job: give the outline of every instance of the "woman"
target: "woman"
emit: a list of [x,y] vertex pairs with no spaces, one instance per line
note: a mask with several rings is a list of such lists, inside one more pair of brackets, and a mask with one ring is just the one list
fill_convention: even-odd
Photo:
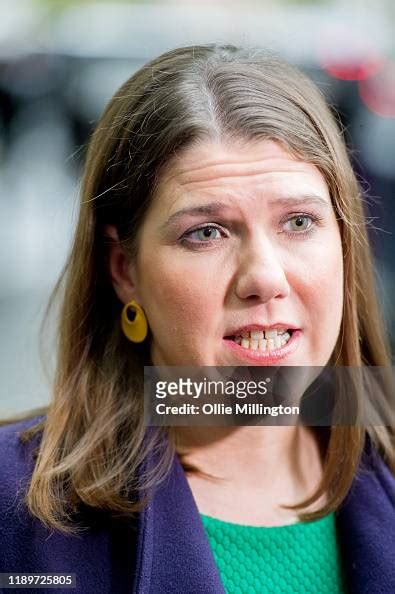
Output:
[[143,425],[143,365],[190,365],[389,366],[389,357],[376,298],[360,193],[338,128],[318,89],[296,69],[261,52],[248,52],[231,47],[197,46],[168,51],[133,75],[111,100],[92,137],[87,156],[78,225],[71,254],[56,291],[64,300],[59,320],[58,364],[52,403],[44,417],[4,427],[1,436],[4,465],[1,484],[3,572],[76,572],[78,592],[194,593],[303,591],[388,593],[395,591],[394,449],[392,432],[386,427],[335,426],[311,429],[304,427],[187,427],[167,430]]

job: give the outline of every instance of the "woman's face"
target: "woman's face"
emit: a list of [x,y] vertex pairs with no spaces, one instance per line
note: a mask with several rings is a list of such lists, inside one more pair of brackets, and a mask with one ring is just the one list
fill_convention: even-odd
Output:
[[135,286],[135,297],[145,310],[152,335],[151,354],[154,365],[325,365],[331,356],[340,330],[343,302],[343,258],[340,234],[326,183],[322,175],[314,165],[296,159],[276,141],[264,141],[254,144],[223,144],[207,143],[194,146],[171,163],[163,175],[140,232],[138,257],[128,270]]

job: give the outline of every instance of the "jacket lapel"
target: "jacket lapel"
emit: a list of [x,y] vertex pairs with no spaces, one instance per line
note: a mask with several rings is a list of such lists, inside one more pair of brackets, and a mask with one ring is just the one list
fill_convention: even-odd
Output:
[[390,594],[395,593],[395,480],[381,459],[369,446],[366,455],[350,492],[337,515],[337,526],[343,559],[349,588],[352,594]]
[[172,469],[167,479],[156,491],[149,504],[141,514],[137,554],[136,578],[134,589],[135,594],[195,594],[225,594],[223,586],[193,496],[178,458],[174,456]]

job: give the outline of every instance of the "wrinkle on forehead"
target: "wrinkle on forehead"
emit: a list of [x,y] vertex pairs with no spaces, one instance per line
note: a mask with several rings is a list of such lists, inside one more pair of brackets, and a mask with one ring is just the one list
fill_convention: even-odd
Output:
[[245,161],[240,159],[236,160],[225,159],[215,160],[209,160],[197,167],[184,167],[174,172],[172,177],[177,177],[179,185],[198,183],[202,181],[210,181],[215,179],[249,177],[259,177],[265,175],[272,174],[310,171],[314,166],[304,162],[298,161],[292,162],[288,161],[285,163],[283,158],[257,159]]
[[316,166],[293,156],[287,149],[275,141],[264,140],[259,143],[237,143],[233,146],[216,143],[209,143],[202,145],[195,145],[170,162],[163,170],[161,178],[162,183],[171,182],[177,179],[177,184],[181,186],[224,178],[232,179],[261,176],[270,173],[307,172],[318,171]]
[[209,178],[205,177],[200,180],[191,181],[185,179],[183,184],[176,176],[162,185],[163,195],[167,195],[173,204],[185,196],[212,199],[221,195],[227,199],[239,200],[242,196],[262,198],[266,194],[275,200],[285,198],[312,195],[318,195],[330,204],[331,202],[327,185],[323,177],[317,169],[308,171],[303,169],[291,171],[287,169],[279,170],[245,176],[233,175]]
[[232,197],[240,199],[241,195],[253,193],[261,195],[262,190],[279,197],[283,195],[292,196],[295,183],[295,194],[319,193],[331,204],[328,187],[322,174],[314,164],[298,159],[279,143],[265,140],[258,143],[227,145],[212,143],[193,146],[175,159],[164,170],[158,185],[158,193],[166,197],[166,210],[171,208],[181,198],[195,194],[200,197],[208,197],[225,192],[227,199]]
[[[174,176],[170,183],[184,190],[206,188],[213,191],[223,189],[224,186],[243,184],[251,182],[257,190],[266,187],[274,182],[279,181],[285,185],[291,183],[291,177],[298,176],[301,181],[303,176],[310,176],[307,185],[311,184],[311,176],[315,174],[320,180],[321,184],[326,182],[317,169],[313,169],[304,164],[298,167],[282,166],[275,166],[266,162],[267,167],[267,171],[263,171],[261,166],[257,167],[256,171],[236,169],[234,166],[223,166],[220,171],[217,168],[210,171],[202,169],[200,178],[192,176],[190,171],[186,171],[184,175]],[[285,175],[289,179],[283,179]]]

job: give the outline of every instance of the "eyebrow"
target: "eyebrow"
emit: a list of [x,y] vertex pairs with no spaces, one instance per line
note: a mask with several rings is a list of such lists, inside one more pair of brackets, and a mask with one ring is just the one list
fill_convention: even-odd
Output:
[[[183,208],[172,214],[161,226],[161,230],[163,230],[169,226],[174,224],[180,219],[185,216],[197,217],[203,215],[218,215],[233,209],[232,207],[222,202],[211,202],[205,204]],[[283,207],[298,206],[302,206],[305,204],[317,204],[328,208],[332,207],[330,203],[319,195],[311,194],[307,194],[302,196],[283,197],[277,198],[268,202],[268,206],[274,206],[279,205]]]

